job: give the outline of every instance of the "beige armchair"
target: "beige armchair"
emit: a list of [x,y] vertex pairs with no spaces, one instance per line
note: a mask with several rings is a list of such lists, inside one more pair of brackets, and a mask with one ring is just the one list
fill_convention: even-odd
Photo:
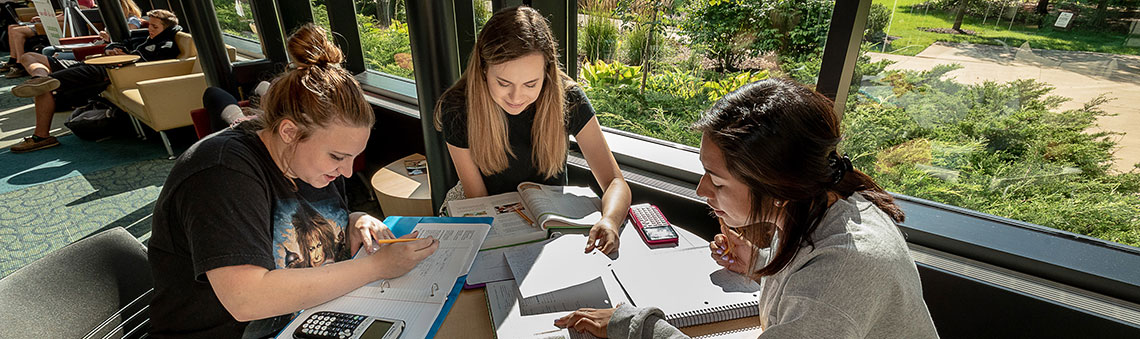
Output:
[[[207,87],[206,81],[196,57],[196,49],[190,34],[180,32],[177,36],[177,45],[181,52],[177,59],[138,63],[108,71],[111,84],[102,95],[128,113],[140,135],[145,135],[142,130],[142,123],[159,132],[168,153],[173,159],[173,151],[165,131],[171,129],[192,125],[189,111],[201,106],[201,95]],[[227,53],[231,61],[236,60],[236,49],[227,45]]]

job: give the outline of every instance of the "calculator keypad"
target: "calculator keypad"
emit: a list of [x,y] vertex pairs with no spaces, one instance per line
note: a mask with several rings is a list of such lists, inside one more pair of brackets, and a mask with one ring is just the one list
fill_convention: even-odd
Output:
[[311,337],[320,338],[338,338],[342,339],[351,337],[353,332],[366,317],[360,315],[340,314],[325,312],[318,312],[304,321],[298,331]]
[[654,210],[655,208],[651,206],[637,206],[633,208],[633,212],[639,222],[643,228],[666,226],[671,226],[668,222],[658,211]]

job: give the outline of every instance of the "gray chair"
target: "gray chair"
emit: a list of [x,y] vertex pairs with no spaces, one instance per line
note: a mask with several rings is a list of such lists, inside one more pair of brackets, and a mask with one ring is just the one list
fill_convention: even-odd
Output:
[[149,329],[147,308],[150,301],[153,284],[145,246],[123,228],[117,227],[80,240],[55,251],[0,280],[0,334],[0,338],[138,338],[145,337]]

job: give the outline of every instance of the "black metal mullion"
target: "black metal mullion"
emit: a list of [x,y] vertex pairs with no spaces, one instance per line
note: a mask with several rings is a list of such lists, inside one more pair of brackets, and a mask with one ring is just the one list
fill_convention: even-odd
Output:
[[858,56],[863,34],[872,0],[836,0],[822,58],[822,62],[816,87],[817,91],[835,101],[835,111],[842,116]]
[[276,0],[283,31],[286,35],[291,34],[304,24],[314,22],[311,5],[308,0]]
[[459,78],[461,68],[457,38],[455,5],[450,1],[407,1],[406,7],[420,115],[426,155],[428,161],[433,210],[439,209],[448,190],[458,182],[444,139],[434,126],[434,111],[435,103],[446,89]]
[[344,53],[346,60],[345,68],[355,75],[365,71],[365,65],[363,53],[360,41],[359,25],[356,19],[356,9],[353,0],[328,0],[327,6],[329,18],[330,26],[333,32],[334,40]]
[[285,45],[285,36],[277,12],[276,2],[273,0],[251,0],[252,14],[257,28],[263,53],[267,59],[276,64],[283,65],[288,63],[288,58]]
[[222,88],[234,95],[238,96],[237,86],[233,76],[232,67],[221,33],[213,3],[213,1],[181,0],[184,9],[188,15],[189,20],[184,20],[186,26],[190,27],[193,32],[192,36],[197,50],[197,58],[202,67],[203,72],[209,85]]

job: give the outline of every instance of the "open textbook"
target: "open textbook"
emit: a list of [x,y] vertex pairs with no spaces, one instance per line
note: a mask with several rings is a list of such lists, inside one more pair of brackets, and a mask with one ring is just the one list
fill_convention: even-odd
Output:
[[449,215],[458,217],[487,216],[494,217],[493,225],[481,249],[488,249],[514,245],[546,239],[548,229],[562,229],[589,228],[601,220],[601,199],[589,187],[559,186],[542,185],[530,182],[523,182],[518,185],[517,192],[510,192],[491,196],[450,201],[448,205]]
[[[305,310],[279,334],[277,338],[291,338],[297,326],[312,313],[323,311],[332,311],[405,320],[404,338],[425,338],[443,309],[449,294],[459,277],[466,274],[472,263],[480,243],[487,233],[490,225],[484,224],[433,223],[422,223],[415,225],[420,237],[433,236],[441,241],[437,251],[417,264],[411,271],[399,277],[380,280],[366,285],[328,302]],[[357,256],[367,256],[366,251],[358,251]]]

